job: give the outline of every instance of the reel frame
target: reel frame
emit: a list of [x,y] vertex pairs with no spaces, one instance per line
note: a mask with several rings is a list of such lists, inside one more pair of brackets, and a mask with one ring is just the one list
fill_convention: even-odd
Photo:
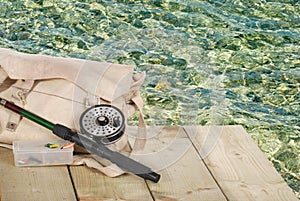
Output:
[[80,128],[81,133],[91,138],[96,141],[106,145],[114,143],[118,141],[123,135],[125,131],[125,119],[124,115],[120,109],[112,105],[106,104],[101,104],[99,105],[95,105],[85,110],[81,115],[79,120]]

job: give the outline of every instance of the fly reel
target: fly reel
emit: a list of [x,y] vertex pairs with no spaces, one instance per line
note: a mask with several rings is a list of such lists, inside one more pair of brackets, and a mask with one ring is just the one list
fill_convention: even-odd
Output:
[[125,129],[125,119],[123,114],[117,107],[110,105],[103,104],[99,105],[96,105],[89,108],[81,115],[80,119],[80,123],[81,133],[86,135],[94,139],[95,141],[99,141],[104,144],[109,144],[113,143],[117,141],[121,138],[124,133]]

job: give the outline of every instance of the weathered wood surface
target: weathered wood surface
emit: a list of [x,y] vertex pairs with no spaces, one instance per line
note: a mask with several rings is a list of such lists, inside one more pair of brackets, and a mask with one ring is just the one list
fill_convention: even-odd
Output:
[[150,181],[146,181],[153,196],[154,200],[165,201],[185,200],[190,201],[202,201],[212,200],[225,201],[226,199],[203,162],[197,153],[182,127],[157,127],[154,129],[149,129],[149,135],[154,137],[148,141],[144,151],[146,156],[143,155],[140,159],[144,164],[147,164],[160,172],[162,176],[160,181],[157,184]]
[[[215,179],[226,196],[228,200],[241,200],[246,201],[251,200],[260,201],[274,201],[285,200],[287,201],[298,200],[291,190],[266,157],[260,150],[251,138],[241,126],[211,127],[184,127],[188,135],[196,137],[193,143]],[[209,136],[213,136],[215,139],[215,143],[212,143]]]
[[[71,166],[20,168],[14,166],[12,151],[0,147],[0,201],[20,201],[75,200],[85,201],[140,200],[174,201],[179,200],[195,201],[250,200],[285,200],[289,201],[298,200],[291,190],[276,171],[272,165],[241,126],[207,127],[193,126],[177,127],[149,127],[148,132],[151,137],[147,142],[144,153],[132,156],[162,174],[161,180],[156,184],[150,181],[145,181],[135,176],[128,174],[115,178],[108,178],[98,171],[82,166]],[[135,132],[136,128],[132,127],[127,130],[129,134]]]
[[68,168],[66,166],[48,167],[25,167],[19,168],[14,166],[13,156],[12,151],[4,148],[0,148],[0,189],[1,201],[35,201],[58,200],[63,201],[76,200],[76,197],[73,188],[71,180],[69,176]]
[[95,170],[92,170],[86,167],[82,166],[72,167],[70,168],[72,176],[74,180],[74,184],[77,191],[78,199],[81,201],[88,201],[93,200],[97,201],[108,200],[129,200],[135,201],[152,200],[151,195],[146,184],[143,180],[131,175],[125,175],[118,178],[111,178],[107,177]]

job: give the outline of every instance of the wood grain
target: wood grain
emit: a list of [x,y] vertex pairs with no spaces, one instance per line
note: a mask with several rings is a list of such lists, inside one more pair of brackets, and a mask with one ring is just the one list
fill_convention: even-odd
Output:
[[147,180],[147,182],[154,198],[158,201],[173,201],[177,200],[196,201],[209,201],[214,200],[219,201],[226,200],[224,196],[211,176],[205,165],[197,154],[189,139],[182,128],[178,127],[158,127],[155,129],[148,129],[148,134],[153,137],[147,141],[144,155],[137,157],[138,159],[161,173],[161,179],[157,184]]
[[34,201],[49,200],[72,201],[76,200],[76,198],[71,181],[69,175],[68,170],[66,166],[46,167],[14,167],[13,156],[12,151],[4,148],[0,148],[0,189],[1,201]]
[[152,200],[151,195],[144,180],[143,180],[136,176],[127,174],[128,175],[123,175],[116,178],[110,178],[104,175],[100,171],[96,170],[83,166],[70,167],[71,174],[77,191],[78,199],[81,201],[100,201],[104,200],[107,201],[114,200],[122,201],[120,200],[141,201],[147,201]]
[[[210,127],[190,126],[180,127],[172,126],[170,127],[148,127],[148,133],[150,137],[147,141],[144,152],[134,154],[132,157],[161,174],[161,179],[158,183],[146,182],[137,176],[128,174],[115,178],[106,177],[99,171],[82,166],[72,166],[68,168],[64,166],[20,168],[14,166],[12,151],[4,148],[0,148],[0,201],[23,201],[60,200],[73,201],[77,199],[81,201],[121,201],[125,200],[136,201],[150,200],[165,201],[202,201],[220,201],[224,200],[241,201],[251,200],[260,201],[298,201],[295,195],[251,138],[241,126],[214,126]],[[137,128],[132,126],[127,132],[135,133]]]
[[[249,200],[274,201],[296,201],[298,200],[292,191],[277,172],[270,161],[264,155],[251,138],[241,126],[211,127],[184,127],[188,134],[192,136],[196,136],[194,142],[199,154],[203,157],[205,162],[226,196],[230,200],[241,200],[245,201]],[[211,136],[213,136],[215,142],[214,144]]]

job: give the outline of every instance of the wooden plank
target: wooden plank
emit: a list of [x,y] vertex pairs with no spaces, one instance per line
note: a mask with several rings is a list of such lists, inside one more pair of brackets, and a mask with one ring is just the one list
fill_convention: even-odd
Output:
[[161,179],[157,184],[150,181],[147,181],[149,187],[155,200],[166,201],[184,200],[191,201],[209,201],[214,200],[221,201],[226,199],[210,174],[202,160],[198,155],[191,142],[182,128],[178,127],[152,127],[147,130],[151,139],[148,139],[145,149],[144,154],[135,157],[145,164],[147,164],[155,170],[159,171],[161,175]]
[[152,200],[151,195],[144,180],[143,180],[138,177],[129,174],[120,176],[116,178],[110,178],[106,176],[97,170],[89,168],[85,166],[74,166],[70,168],[71,173],[77,193],[78,199],[81,201],[99,201],[106,200],[104,201],[115,200],[130,200],[135,201]]
[[251,138],[241,126],[209,127],[184,127],[188,134],[192,136],[196,136],[194,143],[199,152],[224,193],[229,200],[241,200],[245,201],[249,200],[274,201],[278,200],[294,201],[298,200],[292,191],[277,172],[275,169]]
[[[131,201],[140,200],[152,200],[152,197],[148,188],[144,180],[134,175],[126,174],[115,178],[111,178],[106,176],[99,171],[95,169],[89,168],[85,166],[74,166],[70,167],[70,171],[77,193],[78,199],[81,201],[99,200],[99,201],[103,200],[107,201],[112,200],[133,200]],[[130,150],[130,146],[126,146],[126,151]],[[108,162],[104,160],[100,162]]]
[[4,148],[0,148],[0,193],[2,201],[30,201],[53,200],[64,200],[68,201],[73,200],[77,200],[73,189],[72,183],[69,176],[68,170],[66,166],[46,167],[15,167],[14,164],[12,151]]

